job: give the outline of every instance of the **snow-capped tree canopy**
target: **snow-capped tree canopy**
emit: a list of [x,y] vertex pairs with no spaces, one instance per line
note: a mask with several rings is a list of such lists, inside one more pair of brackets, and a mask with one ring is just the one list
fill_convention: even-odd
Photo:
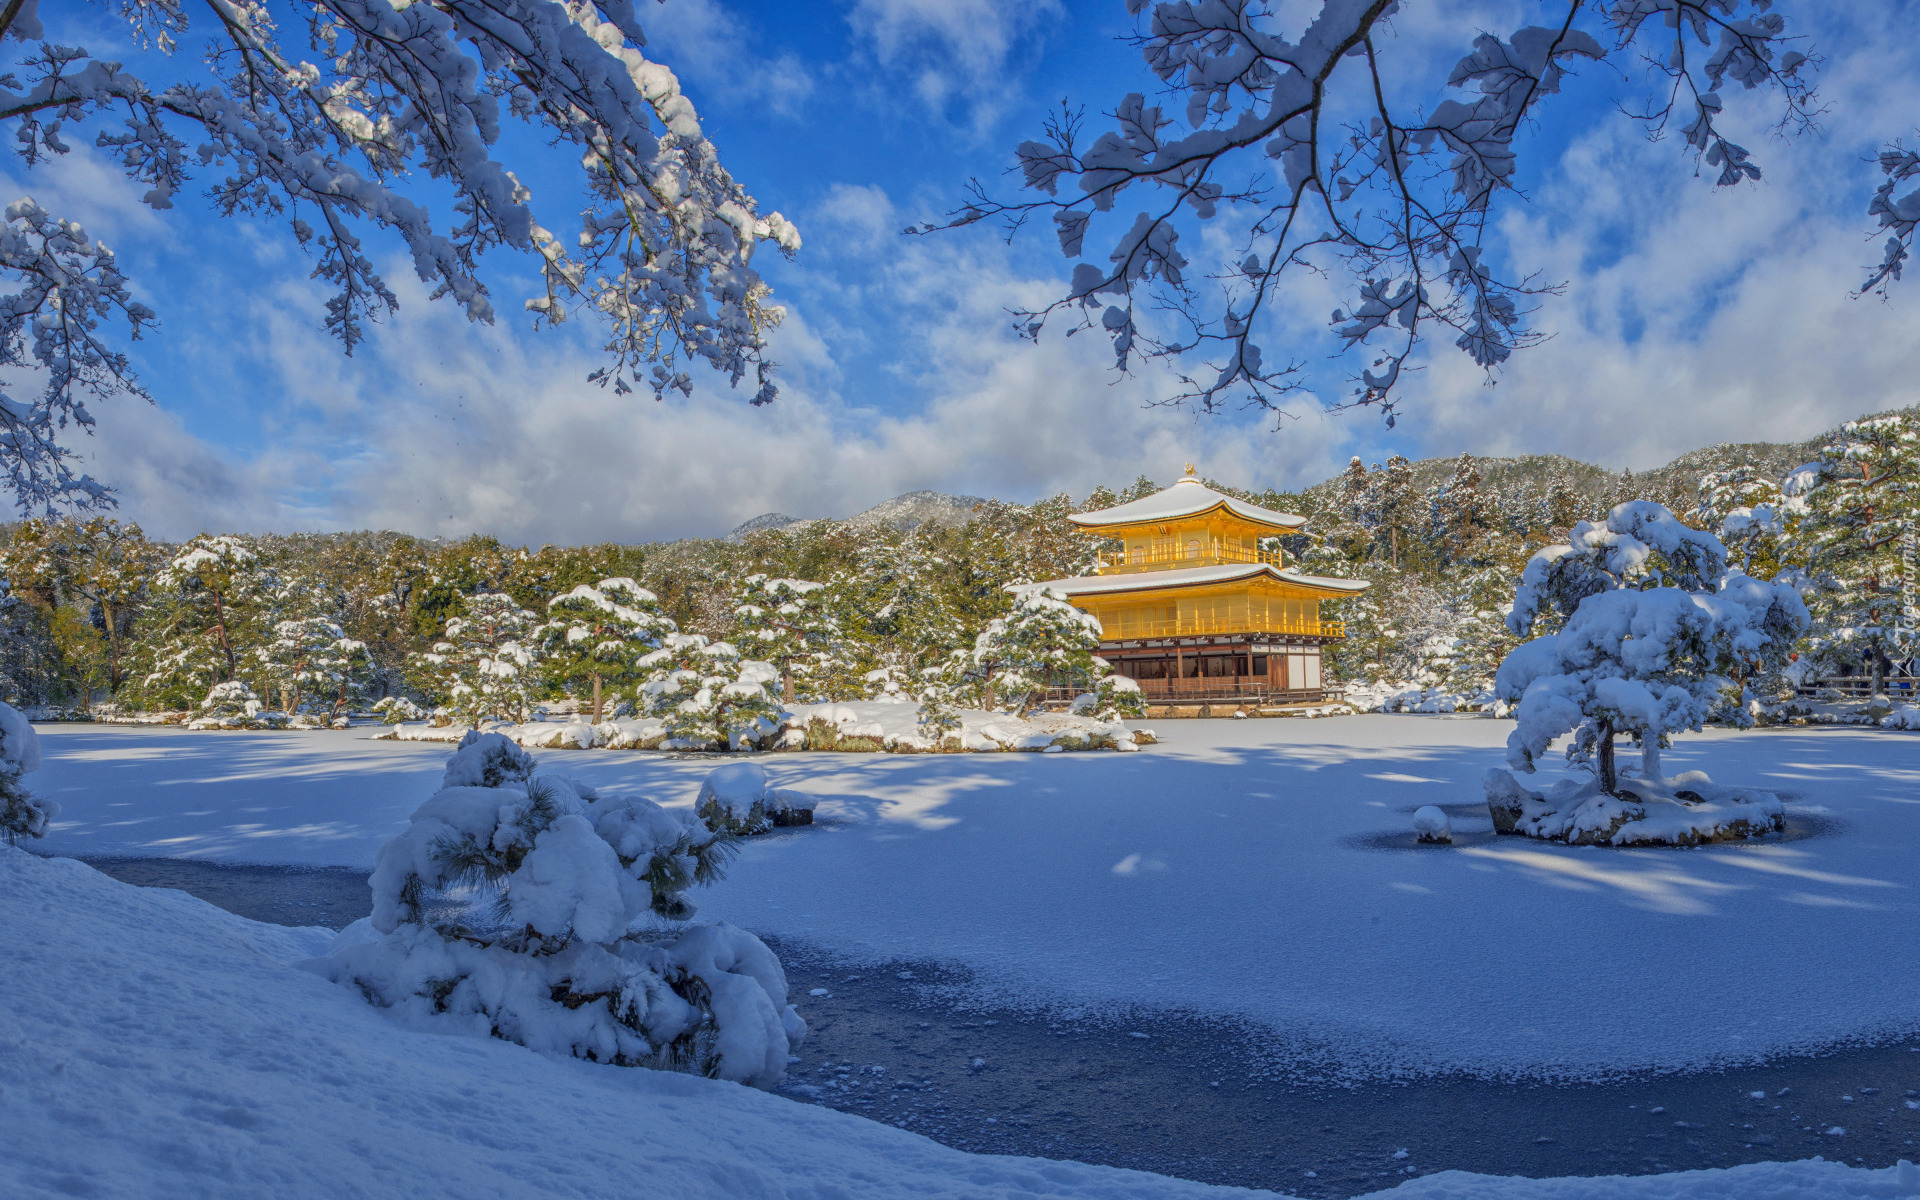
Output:
[[796,700],[795,676],[811,677],[825,673],[843,637],[828,601],[825,585],[812,581],[772,577],[760,572],[743,578],[735,589],[734,626],[729,638],[751,657],[775,664],[781,672],[781,701],[791,704]]
[[435,701],[445,705],[455,720],[474,729],[486,718],[525,719],[537,694],[537,647],[532,642],[536,618],[506,594],[486,592],[464,598],[465,613],[446,622],[445,638],[411,659],[411,679],[417,687]]
[[[1331,270],[1351,298],[1330,320],[1347,349],[1368,348],[1350,403],[1380,406],[1392,424],[1395,386],[1421,339],[1437,332],[1490,372],[1540,335],[1527,323],[1530,300],[1557,285],[1504,262],[1494,217],[1517,177],[1522,128],[1580,67],[1650,72],[1650,93],[1632,115],[1655,133],[1673,130],[1718,187],[1761,176],[1751,152],[1721,134],[1721,112],[1737,93],[1760,91],[1789,130],[1807,125],[1814,110],[1808,55],[1768,0],[1555,0],[1531,23],[1504,37],[1478,27],[1478,10],[1441,2],[1431,20],[1453,23],[1465,55],[1431,78],[1406,61],[1392,34],[1399,0],[1322,0],[1316,5],[1278,5],[1259,0],[1125,0],[1140,26],[1134,39],[1160,90],[1153,101],[1139,91],[1110,102],[1111,129],[1089,133],[1082,112],[1066,106],[1016,152],[1028,199],[1004,200],[976,181],[967,204],[919,233],[1000,218],[1012,227],[1049,217],[1063,254],[1077,261],[1064,296],[1016,319],[1029,337],[1057,318],[1110,337],[1120,370],[1142,358],[1169,362],[1185,383],[1177,399],[1211,410],[1242,400],[1268,406],[1299,385],[1299,364],[1277,355],[1271,316],[1294,276]],[[1904,245],[1920,212],[1915,195],[1893,199],[1895,185],[1916,173],[1911,153],[1895,153],[1884,164],[1890,177],[1876,210]],[[1899,262],[1893,248],[1872,287]]]
[[[160,52],[165,71],[145,76],[57,40],[60,19],[29,1],[0,9],[0,34],[12,57],[0,79],[0,116],[27,167],[69,152],[77,134],[109,153],[157,211],[202,179],[219,212],[283,220],[332,291],[324,322],[349,353],[364,336],[364,323],[396,308],[397,296],[375,267],[366,235],[378,231],[403,245],[419,278],[477,322],[495,320],[494,298],[479,269],[487,251],[506,248],[532,257],[543,283],[525,307],[549,323],[584,307],[607,325],[606,362],[591,377],[618,390],[691,391],[690,364],[699,359],[737,382],[751,374],[757,405],[776,396],[764,338],[783,316],[751,262],[759,242],[795,252],[799,233],[777,212],[766,216],[725,169],[671,70],[648,57],[631,0],[322,0],[295,11],[260,0],[209,0],[205,12],[181,0],[132,0],[112,10],[138,43]],[[75,470],[65,430],[92,428],[88,399],[139,389],[116,339],[141,337],[157,315],[136,299],[112,252],[75,223],[25,197],[8,205],[0,232],[0,277],[18,285],[0,307],[0,364],[44,375],[40,392],[28,401],[0,395],[0,470],[22,511],[111,503],[104,485]],[[535,197],[503,153],[510,121],[579,155],[587,198],[577,231],[562,228],[577,196]],[[427,199],[452,192],[452,223],[436,226]]]
[[771,732],[780,707],[770,687],[779,680],[779,672],[771,663],[743,658],[735,645],[696,634],[672,633],[662,638],[660,647],[640,659],[638,666],[649,673],[636,698],[643,712],[664,718],[669,749],[740,749],[746,741]]
[[1698,729],[1717,709],[1738,722],[1745,717],[1738,679],[1778,660],[1808,627],[1808,613],[1790,577],[1766,583],[1727,566],[1725,549],[1715,536],[1683,525],[1665,507],[1645,501],[1616,505],[1603,523],[1580,522],[1568,543],[1542,549],[1528,562],[1507,621],[1512,632],[1521,636],[1559,626],[1515,648],[1500,665],[1496,678],[1497,693],[1515,704],[1516,729],[1509,737],[1508,758],[1514,769],[1530,773],[1553,739],[1572,732],[1571,759],[1593,763],[1602,792],[1613,794],[1617,785],[1612,749],[1617,735],[1632,735],[1642,747],[1642,778],[1660,779],[1659,750],[1672,733]]
[[656,613],[658,597],[626,576],[601,580],[594,586],[582,584],[548,602],[549,621],[534,633],[549,677],[565,682],[587,677],[591,684],[592,721],[600,722],[604,687],[620,689],[639,681],[639,660],[657,647],[659,638],[675,631],[672,622]]
[[990,622],[976,638],[971,651],[957,653],[954,660],[958,686],[971,694],[974,706],[991,710],[1003,708],[1023,715],[1043,699],[1048,685],[1092,685],[1109,671],[1106,663],[1095,655],[1102,635],[1098,619],[1071,604],[1065,596],[1051,588],[1022,588],[1009,615]]
[[1920,647],[1920,498],[1920,435],[1910,414],[1898,413],[1845,423],[1823,451],[1816,478],[1804,499],[1809,512],[1800,532],[1810,551],[1817,586],[1809,599],[1819,621],[1812,652],[1836,673],[1870,675],[1874,694],[1880,693],[1888,660],[1910,658]]

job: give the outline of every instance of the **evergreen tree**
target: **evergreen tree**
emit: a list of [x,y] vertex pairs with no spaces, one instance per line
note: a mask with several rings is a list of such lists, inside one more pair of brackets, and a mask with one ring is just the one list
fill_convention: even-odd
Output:
[[531,643],[537,619],[503,593],[484,592],[464,598],[465,614],[447,620],[444,639],[410,659],[410,682],[433,702],[446,708],[452,721],[474,730],[486,719],[526,720],[538,686],[536,649]]
[[1479,465],[1471,455],[1463,454],[1459,458],[1449,479],[1429,496],[1428,534],[1449,562],[1472,562],[1484,556],[1483,540],[1498,526],[1498,510],[1496,497],[1484,484]]
[[1882,694],[1888,663],[1909,658],[1920,648],[1920,570],[1916,570],[1916,537],[1920,535],[1920,433],[1907,413],[1848,422],[1822,451],[1817,484],[1807,498],[1810,510],[1803,531],[1818,585],[1810,600],[1814,619],[1813,654],[1829,671],[1851,674],[1865,667],[1875,696]]
[[4,702],[0,702],[0,836],[13,845],[22,837],[41,838],[60,810],[58,803],[35,796],[22,782],[22,777],[41,766],[41,754],[38,736],[25,716]]
[[777,578],[756,572],[739,581],[735,588],[734,627],[730,639],[752,657],[773,663],[780,671],[782,702],[789,704],[796,702],[795,674],[806,677],[816,693],[822,676],[827,674],[844,638],[829,602],[830,598],[824,584],[805,580]]
[[738,649],[730,643],[709,641],[704,635],[677,633],[664,636],[661,646],[638,661],[650,676],[638,690],[637,699],[643,712],[664,719],[668,745],[688,749],[739,749],[771,732],[782,710],[769,687],[780,677],[776,668],[763,661],[743,659]]
[[214,684],[236,680],[243,665],[253,665],[255,649],[264,641],[262,623],[275,580],[262,567],[257,554],[246,541],[235,536],[202,534],[174,554],[154,580],[155,603],[150,607],[145,639],[151,660],[140,686],[149,698],[174,707],[192,707]]
[[327,705],[327,718],[337,717],[347,705],[351,694],[357,695],[371,673],[372,666],[365,643],[348,637],[337,623],[325,617],[303,617],[276,622],[272,639],[256,652],[267,686],[281,691],[283,710],[290,716],[300,713],[306,697]]
[[[96,685],[116,695],[127,678],[127,645],[137,611],[160,566],[160,550],[146,539],[139,526],[95,516],[80,520],[30,520],[17,527],[0,554],[0,571],[18,588],[40,593],[60,652],[72,664],[88,658],[100,663],[98,678],[84,672],[83,693]],[[63,620],[53,615],[70,608],[76,611]]]
[[1102,634],[1099,622],[1050,588],[1023,589],[1008,616],[994,620],[978,635],[971,653],[961,660],[963,685],[973,692],[980,708],[1009,710],[1024,715],[1043,700],[1048,686],[1071,685],[1089,689],[1110,669],[1096,654]]
[[1404,456],[1396,454],[1388,458],[1383,470],[1373,476],[1370,484],[1371,494],[1368,505],[1387,537],[1389,563],[1397,568],[1401,564],[1402,536],[1411,533],[1418,501],[1411,464]]
[[[1535,637],[1508,654],[1496,674],[1499,695],[1516,704],[1517,727],[1508,740],[1508,760],[1517,771],[1530,772],[1553,739],[1572,732],[1569,758],[1592,765],[1602,794],[1618,794],[1614,739],[1630,734],[1641,746],[1643,780],[1662,779],[1659,752],[1673,732],[1698,728],[1717,711],[1744,718],[1744,707],[1726,705],[1731,677],[1775,665],[1807,627],[1807,611],[1789,578],[1768,584],[1727,568],[1725,549],[1712,535],[1684,526],[1662,505],[1636,501],[1614,507],[1604,524],[1577,524],[1570,544],[1546,547],[1529,560],[1507,620],[1514,635]],[[1549,613],[1562,623],[1556,632],[1542,634]]]
[[628,577],[604,578],[593,586],[583,583],[548,602],[549,621],[534,633],[549,678],[561,681],[589,678],[591,687],[591,721],[600,723],[604,688],[622,689],[639,681],[641,659],[658,645],[660,638],[674,631],[672,623],[656,613],[657,597]]

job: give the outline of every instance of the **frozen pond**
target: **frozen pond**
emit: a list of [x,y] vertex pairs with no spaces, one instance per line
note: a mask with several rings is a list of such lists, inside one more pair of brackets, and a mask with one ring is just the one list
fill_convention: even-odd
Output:
[[[1920,901],[1913,886],[1920,841],[1920,742],[1911,734],[1843,729],[1796,729],[1683,736],[1666,758],[1671,768],[1777,788],[1788,801],[1793,837],[1689,851],[1570,849],[1489,837],[1474,815],[1480,773],[1499,760],[1508,724],[1485,719],[1385,717],[1159,723],[1165,743],[1136,754],[776,755],[762,759],[778,783],[821,794],[823,826],[750,842],[719,884],[691,894],[703,920],[722,919],[853,964],[940,963],[954,972],[955,1002],[1007,1011],[1116,1020],[1137,1012],[1186,1012],[1264,1033],[1247,1049],[1255,1067],[1280,1077],[1354,1083],[1460,1076],[1570,1082],[1737,1065],[1851,1044],[1888,1044],[1920,1031]],[[376,848],[433,789],[444,748],[365,741],[365,732],[260,734],[43,725],[48,764],[33,782],[67,807],[44,849],[93,857],[178,856],[226,862],[369,868]],[[542,760],[602,787],[632,788],[668,804],[689,805],[711,758],[554,750]],[[1450,849],[1406,846],[1412,810],[1427,803],[1450,808],[1463,839]]]
[[[1261,1032],[1228,1022],[1150,1012],[1106,1020],[957,1005],[970,980],[937,961],[852,965],[804,944],[776,941],[794,993],[813,1028],[782,1093],[900,1126],[964,1150],[1069,1159],[1309,1196],[1348,1196],[1380,1189],[1397,1176],[1448,1169],[1533,1176],[1649,1173],[1822,1155],[1877,1167],[1915,1156],[1920,1115],[1920,1041],[1777,1060],[1762,1067],[1592,1085],[1507,1084],[1459,1077],[1341,1087],[1303,1083],[1265,1066]],[[186,860],[97,860],[96,867],[128,882],[186,890],[242,916],[282,924],[345,925],[369,909],[365,875],[351,869],[235,867]]]

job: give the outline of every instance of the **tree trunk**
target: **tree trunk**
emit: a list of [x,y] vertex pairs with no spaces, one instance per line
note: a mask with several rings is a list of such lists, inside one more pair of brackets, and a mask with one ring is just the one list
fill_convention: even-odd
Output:
[[602,704],[602,675],[595,671],[592,675],[593,690],[592,695],[592,722],[597,725],[601,722]]
[[1617,794],[1617,777],[1615,763],[1615,732],[1609,723],[1601,723],[1598,753],[1599,779],[1604,793],[1611,795]]
[[790,660],[782,659],[782,698],[784,704],[791,705],[796,702],[796,691],[790,665]]
[[119,661],[119,642],[117,634],[115,613],[112,606],[102,602],[101,607],[106,626],[108,655],[109,691],[111,695],[116,695],[121,685]]
[[1881,696],[1885,688],[1885,680],[1883,667],[1884,657],[1877,645],[1870,648],[1871,670],[1871,689],[1869,702]]
[[237,667],[235,656],[228,638],[224,617],[224,607],[220,593],[216,591],[213,594],[216,607],[216,622],[215,629],[219,643],[227,663],[227,672],[225,681],[231,681],[236,677]]
[[1663,778],[1659,735],[1642,734],[1641,743],[1642,768],[1641,775],[1642,779],[1650,781]]

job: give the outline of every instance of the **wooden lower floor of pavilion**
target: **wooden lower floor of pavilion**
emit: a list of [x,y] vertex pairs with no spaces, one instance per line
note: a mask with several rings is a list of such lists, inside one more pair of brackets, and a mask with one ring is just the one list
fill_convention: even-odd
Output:
[[1254,633],[1155,639],[1127,639],[1103,642],[1098,654],[1118,673],[1135,680],[1150,704],[1204,704],[1224,702],[1254,707],[1323,702],[1330,695],[1322,664],[1322,646],[1335,639],[1305,635]]

